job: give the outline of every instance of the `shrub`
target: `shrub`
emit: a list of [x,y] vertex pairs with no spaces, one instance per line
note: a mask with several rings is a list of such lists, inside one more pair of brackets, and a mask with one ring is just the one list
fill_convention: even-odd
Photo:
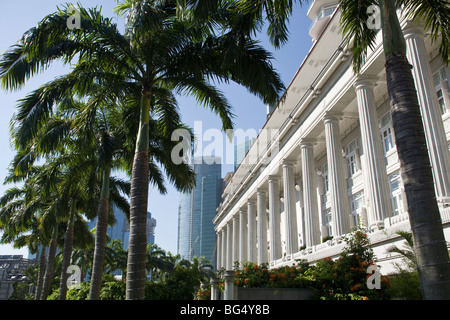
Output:
[[110,281],[103,284],[101,290],[100,295],[100,299],[103,300],[125,300],[126,283],[122,281]]
[[339,258],[334,261],[330,258],[317,261],[315,266],[311,267],[306,273],[313,281],[314,286],[319,292],[319,298],[323,300],[373,300],[388,299],[388,295],[389,279],[385,276],[381,276],[381,289],[369,289],[367,285],[367,278],[371,275],[367,273],[369,265],[374,265],[374,256],[366,233],[360,230],[357,230],[345,239],[347,245],[342,252]]
[[311,266],[302,260],[290,266],[270,269],[267,264],[257,265],[250,262],[244,263],[242,269],[236,269],[235,282],[238,287],[269,288],[309,288],[316,289],[317,294],[315,298],[325,300],[377,300],[389,298],[389,279],[381,275],[381,289],[369,289],[367,285],[367,279],[370,274],[366,273],[369,266],[374,264],[374,255],[366,233],[361,230],[357,230],[344,239],[347,244],[336,261],[328,258],[317,261]]
[[269,269],[268,264],[264,264],[258,265],[251,262],[245,262],[242,270],[236,270],[235,284],[240,287],[251,288],[301,288],[308,287],[310,282],[309,278],[305,277],[304,273],[308,266],[306,262],[300,262],[294,263],[290,266],[285,266],[278,268]]

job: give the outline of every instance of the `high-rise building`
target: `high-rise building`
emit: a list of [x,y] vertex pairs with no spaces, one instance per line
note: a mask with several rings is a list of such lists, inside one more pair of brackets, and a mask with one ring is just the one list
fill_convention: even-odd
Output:
[[[114,240],[119,239],[123,242],[123,248],[125,251],[128,247],[129,241],[129,226],[128,221],[123,211],[113,205],[113,211],[116,222],[113,226],[108,226],[107,231],[110,240]],[[152,218],[151,213],[147,212],[147,244],[155,243],[155,235],[156,219]],[[95,218],[88,223],[89,230],[92,230],[96,225],[97,218]]]
[[216,213],[216,209],[221,200],[223,188],[223,180],[221,177],[221,158],[217,157],[202,157],[201,159],[195,158],[192,167],[196,175],[196,187],[190,192],[180,194],[179,202],[178,223],[178,253],[184,258],[190,260],[194,257],[204,257],[214,265],[216,252],[217,250],[215,246],[216,242],[214,226],[212,221]]
[[244,142],[240,142],[239,145],[236,141],[234,148],[234,170],[236,170],[244,158],[253,143],[256,139],[254,138],[249,139],[247,136]]

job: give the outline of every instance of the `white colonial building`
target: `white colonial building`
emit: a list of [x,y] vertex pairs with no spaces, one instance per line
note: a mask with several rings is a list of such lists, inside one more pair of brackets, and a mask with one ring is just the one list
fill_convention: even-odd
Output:
[[[214,222],[217,235],[217,267],[231,270],[235,261],[267,262],[273,267],[290,264],[296,259],[305,259],[312,262],[327,257],[338,257],[345,243],[341,238],[360,222],[366,228],[382,273],[387,274],[394,270],[393,261],[398,257],[386,253],[386,248],[394,244],[401,247],[405,241],[395,233],[400,230],[410,231],[410,227],[390,115],[385,73],[385,62],[380,31],[374,50],[369,52],[368,58],[359,75],[353,72],[349,48],[344,47],[339,21],[341,14],[335,0],[314,0],[307,14],[313,22],[310,31],[313,45],[288,87],[283,101],[276,107],[267,121],[261,133],[225,188]],[[449,71],[444,65],[438,53],[438,44],[432,44],[426,32],[420,27],[402,18],[402,25],[418,94],[446,239],[450,241],[450,155],[449,151],[450,121]]]

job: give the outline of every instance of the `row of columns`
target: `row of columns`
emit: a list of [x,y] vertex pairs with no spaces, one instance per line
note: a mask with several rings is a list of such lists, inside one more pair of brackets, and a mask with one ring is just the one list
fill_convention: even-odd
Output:
[[[252,198],[248,201],[246,211],[243,207],[222,230],[218,230],[218,240],[220,251],[218,255],[218,266],[231,270],[233,261],[251,261],[260,264],[282,258],[280,219],[280,176],[268,176],[269,226],[268,225],[266,211],[266,190],[258,189],[256,193],[256,203]],[[384,154],[378,124],[378,119],[374,94],[374,85],[379,78],[370,76],[360,75],[354,85],[356,93],[364,159],[363,167],[364,189],[368,215],[368,229],[376,229],[381,225],[384,219],[393,214]],[[410,27],[404,32],[408,48],[408,58],[413,66],[413,73],[416,83],[432,163],[438,198],[447,198],[450,193],[450,157],[438,103],[432,82],[431,70],[428,62],[422,30],[416,27]],[[326,113],[323,121],[325,133],[332,218],[332,234],[336,239],[350,231],[349,207],[345,173],[346,168],[343,157],[339,126],[340,113]],[[320,233],[316,178],[313,147],[314,140],[302,139],[299,144],[301,156],[303,210],[304,216],[304,243],[308,248],[320,243]],[[297,219],[293,162],[282,162],[282,178],[284,195],[285,222],[284,226],[286,256],[298,252],[298,240]],[[270,253],[267,246],[268,240],[270,244]],[[267,236],[267,226],[269,230],[269,240]]]

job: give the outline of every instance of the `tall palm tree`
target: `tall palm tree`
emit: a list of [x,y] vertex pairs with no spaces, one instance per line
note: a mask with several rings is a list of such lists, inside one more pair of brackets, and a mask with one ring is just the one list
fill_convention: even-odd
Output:
[[36,295],[36,299],[46,299],[48,293],[53,279],[53,270],[57,244],[62,231],[61,226],[57,221],[54,209],[50,209],[52,203],[54,199],[54,195],[50,196],[47,188],[43,188],[42,179],[38,180],[38,176],[44,171],[44,167],[35,167],[29,168],[28,174],[19,174],[21,168],[10,167],[10,171],[4,183],[23,182],[22,188],[15,187],[8,189],[2,197],[0,201],[0,227],[4,232],[1,241],[4,243],[16,243],[31,244],[32,241],[49,247],[47,262],[40,263],[40,274],[42,273],[42,280],[40,276]]
[[[404,184],[413,239],[421,288],[425,299],[450,299],[450,263],[434,186],[434,182],[426,142],[418,99],[411,67],[406,54],[406,44],[397,14],[397,10],[401,5],[407,16],[417,22],[424,21],[424,26],[431,34],[433,41],[440,39],[440,55],[447,64],[450,60],[449,52],[450,32],[450,7],[447,1],[426,1],[404,0],[394,1],[380,0],[378,4],[381,11],[381,25],[386,66],[387,89],[391,105],[391,112],[402,178]],[[353,43],[354,61],[354,68],[357,73],[360,69],[368,48],[374,44],[374,30],[370,31],[365,23],[360,24],[365,16],[367,22],[368,17],[357,8],[354,1],[345,0],[341,1],[343,31]],[[377,5],[376,1],[364,1],[364,6]]]
[[[439,51],[444,62],[448,64],[450,60],[449,50],[450,36],[450,7],[448,1],[444,0],[423,1],[419,0],[340,0],[342,33],[352,49],[354,71],[358,74],[364,62],[369,48],[373,48],[377,30],[368,27],[369,15],[367,10],[371,5],[379,6],[381,13],[381,26],[386,65],[387,89],[391,104],[391,112],[401,170],[408,206],[408,211],[414,240],[421,285],[425,299],[450,299],[450,265],[439,209],[437,204],[432,173],[415,86],[410,64],[407,59],[405,41],[397,14],[397,9],[401,8],[406,16],[416,22],[422,22],[434,41],[440,41]],[[298,0],[278,1],[254,0],[240,0],[233,3],[233,9],[244,13],[247,23],[241,23],[237,25],[241,32],[249,33],[262,26],[265,18],[268,22],[268,34],[273,45],[278,48],[288,40],[287,23],[291,15],[294,3],[305,4],[309,1]],[[195,8],[197,3],[192,1],[186,1]]]
[[[45,100],[64,95],[68,90],[88,91],[93,79],[116,94],[139,103],[139,118],[137,132],[132,170],[131,191],[129,258],[127,270],[127,299],[144,299],[146,248],[146,216],[148,204],[149,158],[155,156],[149,154],[149,129],[151,120],[173,119],[175,123],[179,123],[179,114],[174,93],[192,94],[201,103],[210,108],[221,117],[224,130],[232,127],[231,107],[222,93],[209,83],[208,78],[220,81],[235,81],[263,99],[265,103],[272,104],[277,101],[284,87],[269,61],[273,56],[248,37],[238,37],[234,34],[216,35],[211,32],[213,26],[193,21],[177,21],[176,16],[176,3],[172,1],[135,1],[129,0],[119,5],[118,12],[129,12],[128,32],[123,36],[111,21],[101,16],[98,10],[80,8],[81,29],[67,29],[66,22],[71,14],[65,9],[47,16],[34,28],[29,30],[20,41],[7,52],[0,63],[0,73],[4,89],[15,89],[21,86],[29,76],[38,72],[55,59],[60,59],[64,62],[78,61],[68,76],[60,79],[60,89],[44,93],[44,103],[28,105],[29,110],[37,111],[22,119],[21,130],[30,130],[26,124],[32,122],[39,123],[48,115],[49,107]],[[161,163],[165,170],[174,169],[175,165],[171,161]],[[165,126],[163,133],[169,136],[176,127]],[[169,148],[164,159],[168,159]],[[187,187],[192,188],[191,182]]]

